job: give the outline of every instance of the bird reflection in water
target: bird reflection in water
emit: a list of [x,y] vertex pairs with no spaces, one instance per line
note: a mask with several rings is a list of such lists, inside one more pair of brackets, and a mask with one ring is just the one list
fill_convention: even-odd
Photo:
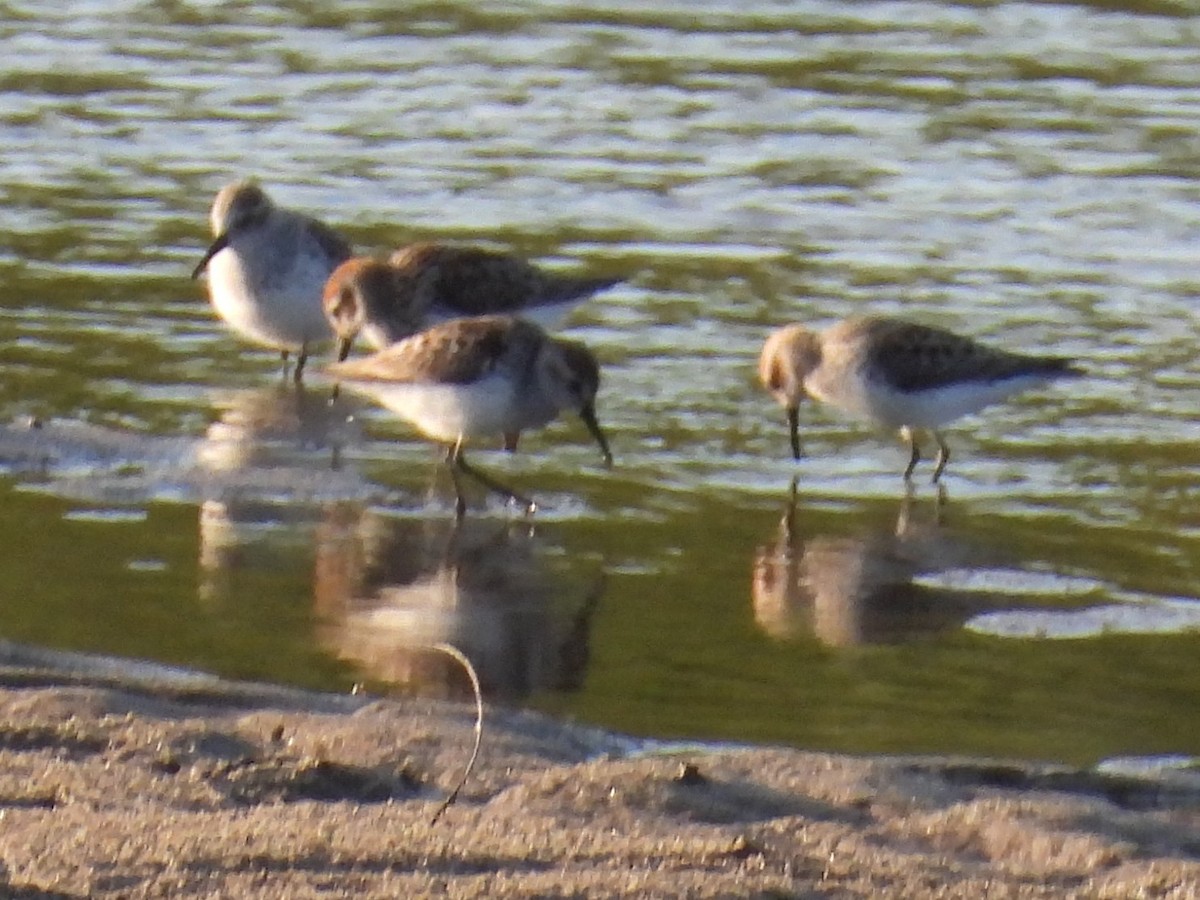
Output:
[[983,563],[983,552],[960,541],[943,524],[944,493],[927,509],[919,508],[909,493],[904,497],[894,526],[870,527],[858,535],[805,534],[803,510],[798,508],[794,482],[787,508],[770,541],[759,547],[754,556],[752,591],[755,621],[769,636],[784,639],[811,634],[827,646],[842,647],[875,643],[895,643],[958,628],[972,615],[1004,605],[1000,599],[977,594],[968,595],[912,583],[916,576]]
[[337,448],[356,438],[355,426],[348,419],[351,400],[331,403],[327,392],[286,384],[219,394],[212,400],[220,415],[207,429],[196,454],[201,500],[199,523],[200,601],[214,604],[230,594],[232,575],[240,569],[268,567],[273,548],[264,536],[277,535],[281,526],[314,526],[331,497],[361,497],[369,488],[357,474],[338,466]]
[[267,387],[221,393],[212,398],[214,407],[219,410],[219,418],[207,428],[198,456],[200,464],[213,473],[229,473],[251,469],[273,469],[297,467],[312,471],[314,454],[334,461],[339,448],[359,435],[351,415],[358,406],[350,397],[331,402],[327,391],[305,389],[303,385],[277,385]]
[[356,503],[333,505],[319,531],[315,582],[319,640],[341,658],[352,661],[372,680],[443,696],[464,696],[469,688],[459,665],[430,646],[439,642],[451,643],[469,657],[478,672],[484,694],[491,699],[519,700],[541,689],[568,691],[581,687],[588,663],[591,619],[603,591],[602,575],[576,590],[556,576],[546,562],[546,549],[528,525],[468,520],[457,522],[389,517],[366,510]]

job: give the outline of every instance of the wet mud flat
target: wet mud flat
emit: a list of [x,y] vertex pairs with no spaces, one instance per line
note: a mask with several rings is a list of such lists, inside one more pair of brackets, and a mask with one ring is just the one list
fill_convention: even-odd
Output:
[[0,895],[11,897],[623,896],[904,897],[1187,897],[1200,890],[1200,792],[1194,773],[1151,779],[1045,765],[958,758],[862,758],[784,748],[657,745],[504,708],[487,708],[482,754],[457,803],[430,822],[470,756],[475,710],[469,703],[322,694],[217,679],[158,667],[123,669],[74,655],[38,662],[16,644],[0,650]]

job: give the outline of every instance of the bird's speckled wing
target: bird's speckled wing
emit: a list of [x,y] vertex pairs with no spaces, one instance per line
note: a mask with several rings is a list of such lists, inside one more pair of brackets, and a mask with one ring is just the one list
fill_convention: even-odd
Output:
[[520,314],[523,309],[563,303],[581,299],[620,282],[620,278],[578,278],[547,273],[528,261],[514,255],[480,248],[430,242],[421,242],[400,248],[391,255],[388,262],[412,287],[418,307],[463,316],[498,314]]
[[987,383],[1025,376],[1050,376],[1072,372],[1070,361],[1059,357],[1023,355],[986,346],[962,335],[934,327],[888,318],[853,319],[843,324],[839,340],[865,340],[869,346],[868,365],[870,370],[896,390],[905,392],[924,389],[932,389],[965,383]]
[[505,316],[454,320],[435,326],[390,346],[370,356],[331,365],[327,370],[333,377],[353,381],[440,384],[470,384],[495,369],[506,356],[511,361],[513,345],[540,340],[540,331],[536,326]]
[[403,248],[392,255],[389,261],[403,277],[410,279],[420,308],[433,308],[464,316],[511,313],[538,299],[542,290],[542,276],[534,266],[517,257],[484,249],[440,244],[418,244]]

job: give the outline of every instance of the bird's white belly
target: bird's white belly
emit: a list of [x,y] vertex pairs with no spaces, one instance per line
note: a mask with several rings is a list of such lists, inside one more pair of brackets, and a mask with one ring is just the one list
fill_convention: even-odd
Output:
[[243,336],[259,344],[280,349],[298,349],[301,345],[319,343],[332,337],[321,306],[321,294],[329,272],[325,263],[299,255],[287,270],[265,275],[234,248],[226,248],[214,256],[208,267],[210,300],[222,319]]
[[453,443],[462,439],[516,430],[520,418],[514,408],[514,394],[510,380],[499,377],[488,377],[468,385],[393,383],[345,381],[345,387],[372,398],[429,437],[445,443]]
[[908,427],[934,429],[1045,381],[1044,376],[1025,376],[989,382],[969,381],[951,385],[904,392],[896,390],[880,380],[868,377],[862,369],[846,368],[806,381],[806,390],[814,397],[853,415],[886,428]]
[[919,428],[936,429],[963,416],[974,413],[993,403],[1001,401],[1025,389],[1044,382],[1044,377],[1022,377],[992,382],[968,382],[942,387],[909,392],[887,391],[875,395],[871,419],[888,427],[897,428],[905,426]]

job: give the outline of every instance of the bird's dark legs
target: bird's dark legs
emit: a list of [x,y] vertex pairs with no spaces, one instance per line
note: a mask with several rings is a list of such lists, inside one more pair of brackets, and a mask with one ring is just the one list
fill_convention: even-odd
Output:
[[932,483],[937,484],[950,458],[950,452],[941,435],[937,431],[933,431],[933,435],[938,445],[938,453],[936,459],[935,467],[932,479]]
[[[931,483],[937,485],[950,459],[950,451],[939,431],[929,430],[937,443],[938,448]],[[921,457],[915,434],[915,430],[907,425],[900,429],[900,436],[908,442],[911,451],[909,461],[903,476],[906,482],[910,481],[914,470]]]
[[798,427],[799,423],[798,418],[799,413],[797,407],[788,407],[787,414],[790,440],[794,459],[799,460],[801,457],[801,447],[798,432]]
[[293,376],[294,383],[299,384],[302,379],[302,373],[308,358],[308,351],[307,344],[303,342],[298,356],[297,363]]
[[[292,375],[292,381],[296,384],[301,384],[303,370],[308,358],[307,344],[302,344],[297,359],[296,367]],[[282,363],[282,377],[284,381],[288,381],[290,353],[286,348],[280,351]]]
[[907,481],[905,487],[905,493],[898,514],[894,533],[898,537],[903,537],[908,531],[912,507],[913,507],[915,491],[911,481]]
[[905,481],[910,481],[914,470],[921,457],[919,448],[913,430],[907,426],[901,429],[901,435],[908,443],[910,447],[910,458],[904,473],[903,477]]
[[456,517],[460,518],[465,514],[466,504],[459,473],[469,476],[489,490],[502,495],[525,506],[527,515],[536,511],[536,502],[501,483],[481,471],[469,465],[465,459],[461,445],[456,445],[449,450],[447,457],[447,462],[450,468],[457,496],[456,507]]
[[457,466],[465,474],[469,475],[491,491],[498,493],[525,506],[527,513],[532,513],[537,509],[534,501],[492,478],[483,472],[468,465],[465,459],[460,452],[457,459]]
[[943,524],[944,513],[945,507],[948,501],[948,494],[944,485],[940,483],[937,486],[937,496],[935,502],[935,524],[939,526]]
[[798,496],[798,479],[794,475],[790,482],[788,502],[785,514],[781,522],[789,542],[793,539],[795,531],[795,515]]
[[452,448],[447,452],[446,462],[449,469],[456,494],[455,516],[457,520],[461,520],[465,514],[466,510],[466,502],[460,478],[458,465],[455,454],[456,450]]
[[[910,480],[906,485],[897,519],[895,530],[895,535],[902,538],[908,533],[911,517],[916,504],[916,489]],[[940,527],[943,523],[945,510],[948,503],[948,494],[944,485],[939,483],[937,487],[936,496],[933,502],[933,524]]]

